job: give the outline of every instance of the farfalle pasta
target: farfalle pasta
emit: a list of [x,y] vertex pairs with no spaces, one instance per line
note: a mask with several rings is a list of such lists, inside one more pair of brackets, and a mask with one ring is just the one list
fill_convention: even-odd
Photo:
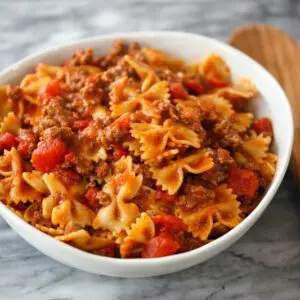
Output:
[[256,118],[253,112],[247,111],[247,105],[258,93],[254,84],[248,79],[233,81],[230,68],[222,57],[214,53],[194,63],[187,62],[159,50],[141,46],[136,43],[127,44],[117,40],[105,56],[95,56],[92,49],[79,50],[68,60],[61,65],[38,64],[33,72],[25,76],[19,85],[0,85],[0,198],[13,212],[39,230],[62,242],[94,254],[119,258],[149,258],[166,256],[192,250],[210,242],[234,228],[254,210],[263,193],[269,186],[276,171],[277,156],[270,149],[273,137],[272,121],[267,118]]

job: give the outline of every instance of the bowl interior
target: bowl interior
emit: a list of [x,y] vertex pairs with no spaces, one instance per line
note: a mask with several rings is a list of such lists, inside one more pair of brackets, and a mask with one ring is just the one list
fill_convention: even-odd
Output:
[[[231,68],[234,78],[245,77],[253,81],[259,90],[260,94],[248,108],[258,116],[267,116],[273,120],[274,134],[273,150],[279,157],[276,173],[271,186],[259,205],[251,215],[238,226],[219,239],[201,248],[185,253],[169,257],[146,260],[124,260],[101,257],[86,253],[59,242],[28,225],[8,210],[4,205],[0,205],[0,211],[9,224],[14,228],[29,242],[46,254],[58,260],[81,269],[100,274],[135,277],[155,275],[168,273],[185,268],[207,259],[220,252],[234,242],[250,228],[266,208],[281,183],[289,161],[293,138],[292,114],[285,95],[280,87],[273,77],[259,65],[245,55],[227,45],[212,39],[192,34],[172,32],[140,32],[142,33],[120,34],[92,38],[72,43],[42,52],[25,59],[0,73],[0,84],[9,83],[18,83],[25,74],[32,72],[37,64],[41,62],[49,64],[59,64],[70,57],[77,48],[93,48],[96,54],[102,54],[106,53],[115,39],[122,38],[128,42],[135,41],[147,46],[159,49],[180,57],[189,62],[194,62],[213,52],[222,56]],[[56,247],[57,251],[47,251],[43,243],[49,247]],[[70,260],[66,255],[74,255]],[[124,270],[124,266],[129,267]]]

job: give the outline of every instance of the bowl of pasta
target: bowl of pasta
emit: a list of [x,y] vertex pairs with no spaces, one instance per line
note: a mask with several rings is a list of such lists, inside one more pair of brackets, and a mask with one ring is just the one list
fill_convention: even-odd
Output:
[[95,37],[74,42],[35,54],[4,70],[0,75],[0,213],[9,225],[24,239],[43,253],[63,263],[88,272],[112,276],[141,277],[165,274],[181,270],[205,261],[229,247],[248,231],[263,213],[279,187],[288,166],[293,140],[293,124],[291,110],[286,97],[279,85],[269,73],[246,55],[218,41],[198,35],[176,32],[140,32]]

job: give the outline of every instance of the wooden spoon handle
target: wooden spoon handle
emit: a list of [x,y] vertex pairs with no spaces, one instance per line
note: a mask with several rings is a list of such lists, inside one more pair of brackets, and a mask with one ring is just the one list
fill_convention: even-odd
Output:
[[300,82],[300,49],[298,44],[291,38],[288,35],[269,25],[261,24],[251,24],[240,28],[231,35],[229,39],[229,43],[254,59],[266,68],[278,81],[285,91],[287,95],[293,111],[295,132],[292,156],[292,170],[299,183],[300,179]]

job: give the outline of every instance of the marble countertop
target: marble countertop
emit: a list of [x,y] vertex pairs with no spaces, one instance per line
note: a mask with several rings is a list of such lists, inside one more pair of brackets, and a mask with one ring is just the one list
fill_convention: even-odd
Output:
[[[237,243],[226,251],[203,264],[175,274],[145,279],[124,279],[93,275],[65,266],[45,256],[24,241],[0,218],[0,299],[61,300],[80,299],[131,300],[148,299],[179,300],[208,299],[212,300],[241,299],[249,300],[262,299],[300,299],[300,209],[299,192],[288,173],[273,201],[263,216],[247,234]],[[93,35],[123,31],[158,30],[183,30],[208,35],[225,41],[229,33],[239,25],[251,22],[266,22],[278,26],[300,41],[300,1],[296,0],[226,0],[159,0],[147,1],[129,0],[125,1],[117,0],[102,1],[92,0],[68,0],[52,1],[29,0],[25,1],[3,0],[0,3],[0,65],[1,69],[38,50],[74,39]]]

